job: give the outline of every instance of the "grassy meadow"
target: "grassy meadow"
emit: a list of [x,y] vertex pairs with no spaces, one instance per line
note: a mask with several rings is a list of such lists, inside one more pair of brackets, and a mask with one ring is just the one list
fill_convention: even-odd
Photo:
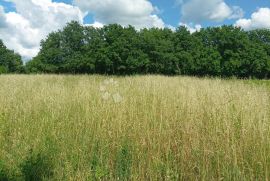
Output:
[[270,176],[270,81],[227,80],[204,78],[152,76],[112,77],[99,76],[39,75],[0,75],[0,181],[19,180],[134,180],[254,180],[268,181]]

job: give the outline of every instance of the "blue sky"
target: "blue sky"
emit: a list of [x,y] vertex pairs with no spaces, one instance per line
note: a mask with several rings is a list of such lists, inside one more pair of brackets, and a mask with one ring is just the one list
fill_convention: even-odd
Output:
[[225,24],[230,24],[241,27],[246,30],[261,28],[270,28],[270,0],[0,0],[0,39],[2,39],[9,49],[13,49],[27,59],[31,58],[37,54],[39,50],[40,41],[45,38],[51,32],[63,28],[67,22],[74,20],[90,26],[101,27],[107,24],[113,23],[117,23],[125,26],[130,24],[136,27],[137,29],[155,27],[162,28],[167,27],[173,29],[181,24],[187,27],[191,32],[198,31],[203,27],[214,26],[219,26]]

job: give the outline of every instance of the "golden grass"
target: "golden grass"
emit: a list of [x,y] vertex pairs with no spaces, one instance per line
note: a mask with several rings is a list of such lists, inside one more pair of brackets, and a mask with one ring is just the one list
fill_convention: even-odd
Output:
[[[30,170],[39,170],[34,177],[47,180],[217,180],[269,180],[270,176],[270,90],[263,86],[246,84],[242,81],[184,77],[142,76],[126,77],[113,77],[117,84],[113,84],[106,80],[112,78],[101,76],[67,76],[45,75],[2,75],[0,79],[0,176],[17,180],[31,178]],[[108,95],[115,94],[118,101],[114,100],[112,96],[104,97],[107,91]]]

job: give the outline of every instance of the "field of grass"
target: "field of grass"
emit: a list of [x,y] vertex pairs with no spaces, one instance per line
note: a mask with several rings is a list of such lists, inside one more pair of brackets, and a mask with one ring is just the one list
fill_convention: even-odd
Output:
[[267,80],[260,85],[260,81],[227,80],[184,77],[144,76],[124,77],[84,76],[29,75],[1,75],[0,80],[0,180],[128,180],[254,180],[270,180],[270,85]]

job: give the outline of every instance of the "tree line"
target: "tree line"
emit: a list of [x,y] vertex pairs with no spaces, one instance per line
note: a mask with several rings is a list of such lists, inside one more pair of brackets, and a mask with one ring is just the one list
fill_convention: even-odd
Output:
[[79,23],[74,21],[69,23],[61,30],[49,34],[46,39],[41,41],[41,49],[37,56],[27,63],[24,68],[25,73],[54,73],[59,74],[63,73],[72,74],[97,74],[120,75],[146,74],[182,75],[205,76],[214,76],[229,77],[234,76],[242,78],[250,77],[257,78],[270,78],[270,30],[264,29],[249,31],[245,31],[237,27],[225,25],[221,27],[210,27],[202,29],[198,32],[192,33],[185,27],[181,26],[174,31],[167,28],[162,29],[156,28],[136,30],[133,26],[123,27],[116,24],[107,25],[102,28],[96,28],[89,26],[84,26]]
[[19,73],[24,72],[24,69],[22,60],[20,55],[15,53],[14,52],[14,51],[7,49],[7,48],[4,44],[2,40],[0,40],[0,74],[7,73]]

